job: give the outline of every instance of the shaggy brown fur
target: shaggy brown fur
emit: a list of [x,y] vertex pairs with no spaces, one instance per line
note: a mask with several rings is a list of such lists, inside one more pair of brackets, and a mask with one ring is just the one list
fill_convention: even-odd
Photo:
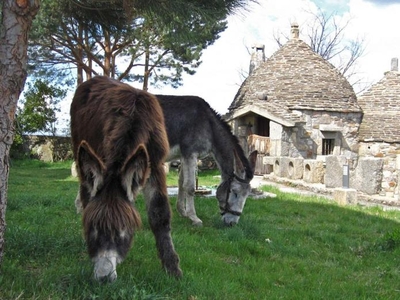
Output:
[[[141,220],[140,216],[133,206],[129,203],[125,201],[110,201],[105,203],[98,201],[90,201],[86,207],[83,219],[83,224],[85,236],[88,240],[90,228],[92,224],[97,224],[99,230],[110,232],[111,239],[114,240],[119,230],[126,230],[129,234],[133,234],[133,231],[141,226]],[[115,216],[119,216],[116,219]]]
[[183,274],[179,267],[179,258],[174,249],[170,234],[170,223],[171,213],[167,193],[163,162],[169,150],[169,146],[164,124],[163,114],[156,98],[150,94],[106,77],[98,76],[83,83],[77,89],[71,105],[71,130],[74,156],[77,163],[80,180],[80,198],[83,209],[83,224],[89,254],[94,260],[98,254],[110,250],[118,252],[120,261],[124,258],[130,247],[135,227],[140,226],[140,217],[134,207],[134,199],[140,187],[144,186],[144,191],[150,224],[155,236],[157,248],[163,265],[170,274],[179,277]]

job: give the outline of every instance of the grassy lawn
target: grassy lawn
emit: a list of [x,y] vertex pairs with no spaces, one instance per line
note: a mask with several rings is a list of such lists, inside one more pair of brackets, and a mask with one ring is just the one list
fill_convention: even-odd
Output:
[[[196,205],[198,216],[205,222],[202,228],[191,227],[189,220],[181,218],[175,211],[175,198],[170,198],[173,209],[172,232],[175,247],[180,256],[184,278],[178,281],[167,276],[163,270],[157,257],[154,239],[148,225],[142,196],[137,199],[137,205],[143,220],[143,228],[137,232],[133,246],[127,258],[118,268],[118,280],[111,284],[99,284],[92,279],[92,265],[87,256],[81,228],[81,217],[75,213],[74,201],[77,191],[78,181],[70,176],[70,162],[49,164],[36,161],[14,161],[10,173],[9,184],[5,257],[0,272],[0,299],[229,299],[400,299],[400,211],[384,211],[379,208],[341,207],[326,199],[283,193],[272,187],[264,186],[264,190],[275,193],[277,197],[256,200],[249,198],[239,224],[231,228],[223,226],[215,198],[197,198]],[[217,184],[219,180],[212,177],[218,172],[208,171],[199,173],[199,184],[209,186]],[[173,170],[168,176],[168,185],[177,185],[177,174]]]

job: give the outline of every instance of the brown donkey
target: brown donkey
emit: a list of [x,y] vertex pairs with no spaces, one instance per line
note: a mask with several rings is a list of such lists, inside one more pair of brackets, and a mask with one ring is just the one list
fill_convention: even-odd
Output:
[[159,257],[166,271],[173,276],[182,277],[182,272],[179,266],[179,258],[174,248],[170,232],[171,209],[167,195],[166,181],[163,163],[169,149],[162,110],[156,98],[150,94],[106,77],[98,76],[83,83],[77,88],[71,106],[71,129],[74,157],[76,162],[80,180],[79,197],[82,203],[84,233],[90,257],[94,263],[94,277],[100,281],[113,281],[117,278],[116,267],[125,257],[131,246],[135,228],[141,225],[140,217],[134,206],[134,201],[139,190],[142,186],[150,225],[155,237]]

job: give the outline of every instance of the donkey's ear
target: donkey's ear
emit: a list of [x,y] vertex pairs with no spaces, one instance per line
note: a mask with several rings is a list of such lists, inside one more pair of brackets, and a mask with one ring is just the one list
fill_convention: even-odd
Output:
[[243,180],[244,179],[252,179],[254,174],[257,159],[258,151],[256,150],[249,155],[248,160],[249,164],[248,166],[244,166],[242,161],[236,151],[234,151],[235,157],[235,173],[239,175],[239,173]]
[[78,168],[77,168],[81,182],[88,190],[91,196],[94,196],[101,187],[103,183],[105,166],[101,159],[97,156],[95,152],[85,140],[83,140],[78,148],[77,162]]
[[258,153],[258,151],[256,150],[254,151],[250,154],[248,158],[250,165],[252,169],[253,174],[254,173],[256,165]]
[[236,150],[234,150],[234,161],[235,173],[238,174],[244,174],[245,170],[245,168]]
[[150,172],[149,156],[145,146],[141,143],[127,158],[124,164],[121,169],[121,173],[122,183],[126,191],[130,201],[133,201],[136,194],[139,188],[145,185],[146,181],[149,176]]

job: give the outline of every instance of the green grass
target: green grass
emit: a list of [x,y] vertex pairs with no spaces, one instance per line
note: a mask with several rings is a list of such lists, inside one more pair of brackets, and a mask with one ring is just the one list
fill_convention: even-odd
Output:
[[[78,185],[77,180],[70,176],[70,162],[50,164],[34,161],[15,161],[10,171],[5,255],[0,274],[0,299],[221,299],[400,299],[400,211],[384,211],[379,208],[341,207],[326,199],[279,192],[276,188],[266,186],[264,190],[276,193],[278,197],[256,200],[249,198],[238,226],[228,228],[221,223],[216,198],[196,198],[197,215],[205,222],[202,228],[191,227],[189,220],[179,217],[175,210],[176,198],[170,198],[174,213],[172,223],[172,235],[176,249],[180,256],[184,276],[182,280],[176,280],[167,276],[157,258],[153,235],[149,229],[142,196],[138,197],[137,204],[143,220],[143,228],[137,232],[133,246],[127,258],[118,268],[118,280],[111,284],[99,284],[92,280],[92,265],[88,258],[82,236],[81,217],[75,213],[74,201]],[[199,173],[199,185],[214,186],[219,180],[214,178],[215,170]],[[173,170],[168,177],[168,185],[177,185],[177,174]]]
[[[198,186],[203,186],[211,188],[211,187],[215,187],[219,184],[220,180],[220,174],[218,170],[203,170],[198,172]],[[177,169],[175,168],[171,168],[167,178],[167,182],[168,186],[178,186],[178,182],[179,174]]]

